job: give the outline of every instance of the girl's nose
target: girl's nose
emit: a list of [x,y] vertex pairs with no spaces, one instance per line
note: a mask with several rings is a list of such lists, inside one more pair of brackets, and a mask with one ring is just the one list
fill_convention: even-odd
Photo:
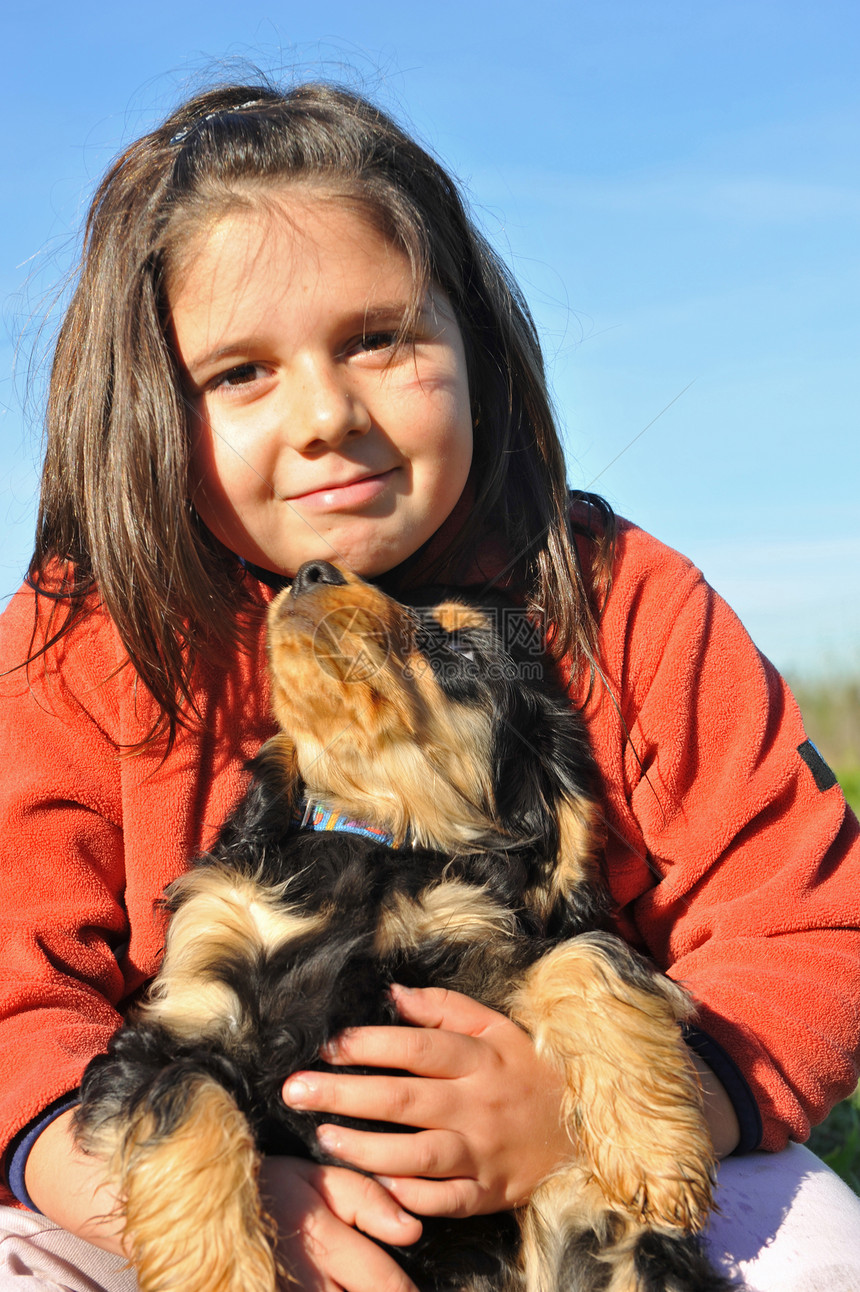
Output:
[[338,363],[307,355],[294,373],[286,413],[289,424],[284,430],[293,447],[303,452],[313,452],[315,448],[331,448],[349,436],[362,435],[371,428],[371,416],[366,404]]

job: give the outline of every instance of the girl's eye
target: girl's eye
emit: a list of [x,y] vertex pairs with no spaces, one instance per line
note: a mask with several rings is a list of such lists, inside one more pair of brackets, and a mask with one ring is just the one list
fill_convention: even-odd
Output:
[[376,331],[378,332],[367,333],[361,336],[357,344],[358,349],[365,352],[372,352],[390,348],[396,344],[397,336],[396,331]]
[[265,373],[262,365],[254,363],[243,363],[217,376],[212,383],[212,388],[234,388],[250,384],[261,377]]

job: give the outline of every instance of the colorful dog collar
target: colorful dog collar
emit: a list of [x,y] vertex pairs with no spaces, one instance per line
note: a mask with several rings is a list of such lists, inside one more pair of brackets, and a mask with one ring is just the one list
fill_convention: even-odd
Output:
[[390,847],[394,846],[394,836],[382,829],[353,819],[346,815],[339,815],[319,804],[307,802],[303,810],[297,809],[293,821],[299,829],[311,830],[319,832],[338,832],[352,834],[371,839]]

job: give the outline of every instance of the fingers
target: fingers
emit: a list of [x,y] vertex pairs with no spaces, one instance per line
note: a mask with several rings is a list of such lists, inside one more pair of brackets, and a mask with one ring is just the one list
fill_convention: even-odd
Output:
[[474,1175],[475,1170],[465,1140],[458,1133],[439,1130],[417,1132],[413,1134],[390,1134],[361,1131],[337,1125],[325,1124],[319,1127],[317,1137],[322,1149],[342,1161],[378,1176],[446,1178]]
[[283,1088],[283,1098],[290,1107],[305,1111],[315,1111],[373,1121],[386,1121],[405,1126],[433,1128],[440,1124],[439,1118],[444,1116],[444,1100],[435,1088],[435,1083],[428,1083],[419,1078],[363,1075],[330,1074],[308,1071],[295,1074],[288,1079]]
[[303,1292],[401,1292],[416,1292],[415,1286],[393,1259],[373,1242],[354,1229],[350,1229],[328,1212],[322,1210],[307,1213],[285,1255],[288,1270]]
[[395,983],[391,989],[391,994],[401,1018],[421,1028],[437,1029],[475,1037],[479,1036],[489,1029],[509,1021],[505,1016],[460,993],[440,988],[407,988]]
[[394,1198],[410,1209],[426,1216],[445,1216],[458,1218],[488,1213],[499,1209],[477,1179],[464,1177],[436,1180],[408,1177],[378,1176],[380,1181]]
[[423,1215],[438,1216],[467,1216],[494,1209],[485,1203],[486,1191],[475,1176],[475,1166],[469,1159],[467,1146],[460,1136],[436,1131],[407,1135],[367,1133],[337,1126],[320,1126],[318,1137],[324,1148],[341,1159],[373,1173],[388,1193],[390,1201]]
[[282,1258],[294,1282],[305,1292],[417,1292],[401,1267],[372,1240],[373,1237],[397,1245],[408,1245],[420,1237],[421,1225],[416,1217],[407,1215],[379,1183],[346,1170],[287,1159],[269,1158],[264,1165],[264,1189],[278,1227]]
[[477,1063],[473,1036],[423,1027],[367,1026],[345,1031],[326,1045],[321,1053],[328,1063],[394,1068],[423,1077],[448,1079],[469,1075]]
[[490,1032],[501,1030],[516,1032],[521,1031],[507,1017],[462,994],[444,989],[409,989],[396,985],[390,989],[400,1016],[413,1027],[370,1026],[346,1030],[323,1047],[322,1055],[330,1064],[348,1064],[397,1068],[424,1077],[450,1079],[470,1075],[478,1065],[480,1056],[474,1045]]
[[323,1199],[329,1208],[343,1223],[379,1240],[396,1245],[407,1245],[417,1240],[422,1232],[421,1223],[416,1216],[408,1214],[382,1185],[373,1179],[343,1168],[320,1166],[309,1162],[300,1164],[309,1181]]
[[[333,1125],[322,1125],[317,1136],[325,1149],[342,1160],[372,1173],[384,1188],[390,1204],[397,1204],[420,1215],[462,1217],[499,1210],[498,1203],[478,1177],[477,1164],[472,1161],[467,1144],[461,1136],[437,1131],[408,1135],[368,1133]],[[395,1241],[378,1232],[374,1235],[390,1242]]]

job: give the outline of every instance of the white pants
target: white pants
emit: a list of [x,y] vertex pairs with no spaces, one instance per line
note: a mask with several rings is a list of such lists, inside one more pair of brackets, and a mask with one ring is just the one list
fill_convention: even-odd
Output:
[[726,1160],[720,1164],[717,1199],[720,1210],[712,1218],[707,1236],[710,1252],[717,1265],[740,1280],[738,1285],[753,1292],[860,1292],[860,1198],[805,1147],[793,1144],[779,1154],[758,1153]]
[[[720,1167],[718,1196],[719,1212],[713,1218],[707,1238],[711,1254],[718,1265],[738,1279],[738,1287],[754,1292],[860,1292],[860,1199],[809,1151],[795,1144],[778,1155],[758,1154],[725,1160]],[[136,1292],[136,1281],[119,1257],[111,1256],[58,1228],[37,1214],[0,1207],[0,1292]]]

